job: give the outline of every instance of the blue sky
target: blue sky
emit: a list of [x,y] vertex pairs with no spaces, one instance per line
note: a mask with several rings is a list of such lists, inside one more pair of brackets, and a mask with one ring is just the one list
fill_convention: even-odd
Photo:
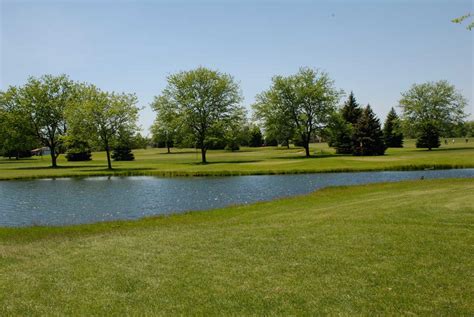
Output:
[[473,2],[468,0],[341,1],[112,1],[21,1],[1,0],[0,88],[23,84],[29,76],[65,73],[75,80],[93,83],[105,90],[132,92],[137,94],[142,111],[140,121],[145,132],[153,121],[154,114],[149,107],[154,95],[158,95],[165,86],[167,74],[204,66],[232,74],[241,85],[245,104],[249,109],[256,94],[269,87],[272,75],[294,73],[302,66],[318,68],[328,72],[339,88],[349,93],[352,89],[361,104],[370,103],[382,120],[390,108],[397,105],[401,92],[406,90],[414,83],[446,79],[456,86],[469,100],[468,112],[473,113],[473,73],[474,32],[467,31],[464,26],[451,23],[451,19],[473,10]]

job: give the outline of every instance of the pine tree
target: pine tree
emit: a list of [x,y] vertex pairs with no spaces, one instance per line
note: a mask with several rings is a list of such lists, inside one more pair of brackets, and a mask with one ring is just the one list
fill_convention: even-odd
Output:
[[330,124],[328,128],[329,136],[329,142],[330,146],[335,148],[337,154],[352,154],[352,137],[353,129],[352,125],[343,118],[341,114],[337,113],[333,117]]
[[438,148],[440,145],[440,135],[439,130],[436,126],[435,124],[429,122],[424,124],[420,127],[420,131],[416,142],[416,147],[419,148],[428,148],[428,150],[432,150],[432,148]]
[[383,132],[384,136],[384,140],[387,147],[394,147],[396,148],[403,147],[403,134],[401,131],[401,122],[393,107],[392,107],[390,111],[387,116],[386,120],[384,124]]
[[370,155],[383,155],[386,149],[379,119],[376,117],[371,108],[370,105],[367,105],[357,123],[355,129],[353,136],[353,154],[365,156]]
[[119,145],[121,146],[118,146],[113,149],[112,158],[116,161],[130,161],[134,160],[134,155],[132,152],[132,151],[131,147],[127,146]]
[[263,142],[263,136],[259,127],[257,126],[252,127],[252,128],[250,132],[250,136],[249,145],[251,147],[258,147],[262,146]]
[[358,120],[362,113],[362,110],[357,102],[353,93],[352,91],[349,96],[347,101],[344,104],[343,108],[341,109],[342,115],[345,120],[353,125],[353,126],[356,125]]

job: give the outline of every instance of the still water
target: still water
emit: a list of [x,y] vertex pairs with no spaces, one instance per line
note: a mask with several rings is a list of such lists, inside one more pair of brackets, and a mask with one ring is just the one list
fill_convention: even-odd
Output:
[[133,177],[106,177],[72,178],[10,181],[0,181],[0,226],[16,227],[38,225],[47,225],[56,226],[72,224],[90,223],[123,219],[135,219],[149,216],[183,212],[193,210],[201,210],[222,207],[234,204],[244,204],[311,192],[318,189],[330,186],[363,184],[379,182],[392,182],[412,179],[455,178],[474,178],[474,169],[453,169],[449,170],[338,173],[331,173],[288,175],[269,175],[247,176],[170,178],[141,176]]

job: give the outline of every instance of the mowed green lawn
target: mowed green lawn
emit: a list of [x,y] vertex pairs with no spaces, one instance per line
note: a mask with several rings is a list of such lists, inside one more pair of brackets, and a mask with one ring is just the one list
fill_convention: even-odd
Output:
[[304,149],[291,147],[291,149],[273,147],[259,148],[244,148],[240,151],[235,152],[223,151],[209,151],[208,156],[209,164],[200,164],[200,153],[192,149],[173,149],[171,154],[167,154],[165,149],[134,150],[136,160],[131,162],[113,162],[114,172],[108,171],[104,152],[93,153],[93,160],[88,162],[67,162],[62,154],[59,160],[60,168],[50,169],[50,157],[16,160],[0,159],[0,179],[8,179],[38,177],[85,176],[96,175],[152,175],[175,176],[204,175],[282,174],[287,173],[322,172],[376,170],[395,170],[433,168],[451,168],[474,167],[474,141],[472,137],[467,144],[464,139],[456,139],[455,143],[443,144],[441,148],[430,151],[415,148],[413,140],[408,140],[404,149],[388,149],[386,156],[372,157],[355,157],[351,155],[335,155],[333,149],[328,147],[326,143],[312,145],[313,158],[304,158]]
[[309,195],[257,204],[136,221],[107,223],[61,228],[0,229],[0,315],[178,315],[273,315],[355,314],[374,315],[474,315],[474,179],[459,180],[430,180],[325,189]]

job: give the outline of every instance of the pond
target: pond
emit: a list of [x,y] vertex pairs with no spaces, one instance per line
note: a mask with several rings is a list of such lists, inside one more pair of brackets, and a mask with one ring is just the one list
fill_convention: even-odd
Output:
[[379,182],[389,182],[423,178],[427,179],[440,178],[474,178],[474,169],[453,169],[448,170],[367,172],[347,173],[322,173],[316,174],[209,177],[171,178],[141,176],[133,177],[105,177],[71,178],[7,181],[0,181],[0,226],[9,227],[20,227],[38,225],[55,226],[117,220],[134,219],[150,216],[183,212],[193,210],[202,210],[222,207],[234,204],[244,204],[307,193],[330,186],[363,184]]

